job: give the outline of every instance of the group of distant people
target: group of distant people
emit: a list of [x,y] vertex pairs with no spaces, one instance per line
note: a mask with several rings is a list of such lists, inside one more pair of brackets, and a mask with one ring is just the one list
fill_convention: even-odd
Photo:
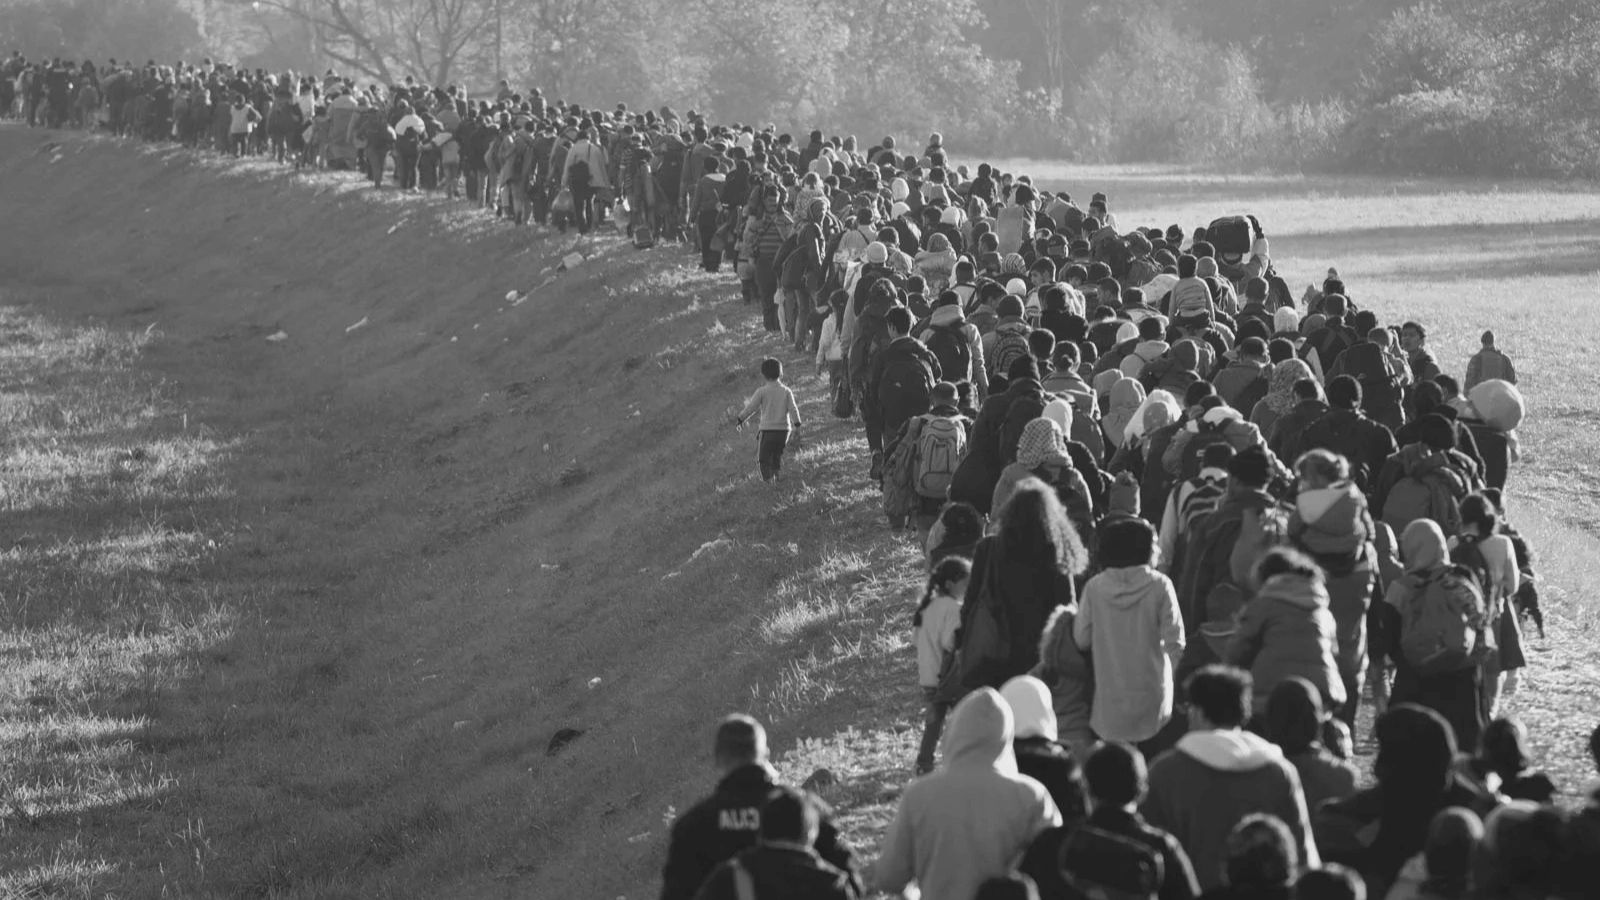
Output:
[[[1440,369],[1422,322],[1383,323],[1334,272],[1296,299],[1276,269],[1262,224],[1231,214],[1198,229],[1122,227],[1103,193],[1085,205],[987,165],[953,166],[937,133],[920,153],[815,131],[803,145],[771,127],[714,124],[695,112],[594,110],[500,87],[493,100],[419,83],[358,87],[352,79],[200,65],[31,63],[16,54],[0,69],[1,107],[39,125],[97,125],[143,138],[358,171],[383,186],[391,160],[401,187],[464,195],[507,220],[591,229],[608,214],[643,247],[660,235],[686,240],[710,273],[731,263],[746,304],[829,379],[831,414],[862,422],[890,528],[914,532],[926,552],[926,587],[910,620],[926,714],[911,783],[873,869],[864,871],[818,798],[777,784],[759,724],[742,716],[723,721],[715,742],[723,782],[673,827],[663,898],[858,897],[866,886],[951,898],[1579,898],[1600,881],[1600,804],[1572,814],[1550,804],[1559,787],[1531,768],[1522,724],[1499,715],[1500,698],[1516,688],[1527,628],[1543,633],[1533,555],[1507,518],[1506,490],[1525,408],[1512,363],[1487,332],[1461,381]],[[775,482],[800,410],[776,356],[737,421],[759,420],[759,469]],[[1376,784],[1363,787],[1348,757],[1364,688],[1375,706]]]

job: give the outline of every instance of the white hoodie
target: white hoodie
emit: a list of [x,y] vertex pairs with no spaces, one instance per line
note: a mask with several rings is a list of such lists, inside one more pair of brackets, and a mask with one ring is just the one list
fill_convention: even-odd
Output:
[[924,900],[970,900],[984,881],[1010,873],[1039,832],[1062,824],[1062,816],[1043,785],[1019,773],[1013,751],[1014,719],[1009,704],[993,688],[982,688],[965,697],[953,711],[944,741],[945,761],[941,769],[912,783],[905,791],[875,867],[875,885],[888,894],[899,894],[915,880]]

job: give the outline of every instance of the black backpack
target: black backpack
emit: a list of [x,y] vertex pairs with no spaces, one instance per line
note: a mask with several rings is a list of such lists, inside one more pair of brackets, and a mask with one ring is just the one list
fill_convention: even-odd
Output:
[[1067,888],[1065,896],[1074,900],[1156,900],[1165,877],[1163,858],[1156,850],[1141,842],[1084,823],[1072,829],[1064,839],[1058,857],[1059,867]]
[[968,379],[971,374],[972,354],[966,335],[959,326],[931,325],[926,337],[926,345],[939,362],[943,380],[955,382]]

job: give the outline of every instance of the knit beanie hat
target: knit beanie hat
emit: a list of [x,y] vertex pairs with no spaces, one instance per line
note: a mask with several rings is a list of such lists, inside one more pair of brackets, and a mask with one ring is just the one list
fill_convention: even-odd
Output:
[[1219,273],[1218,265],[1215,259],[1210,257],[1203,257],[1197,260],[1195,274],[1196,278],[1217,277]]
[[1027,270],[1027,264],[1021,255],[1017,253],[1010,253],[1004,257],[1001,266],[1001,273],[1005,275],[1023,275]]
[[874,241],[867,246],[865,252],[865,258],[867,262],[880,265],[886,263],[888,258],[888,251],[886,246],[880,242]]
[[1140,515],[1140,486],[1130,472],[1119,473],[1108,492],[1108,507],[1110,514],[1136,516]]

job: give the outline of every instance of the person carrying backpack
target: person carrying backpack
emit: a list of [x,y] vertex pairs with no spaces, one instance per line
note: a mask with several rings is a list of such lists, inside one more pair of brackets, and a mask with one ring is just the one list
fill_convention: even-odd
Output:
[[1484,662],[1482,693],[1485,722],[1497,718],[1499,699],[1505,691],[1508,674],[1514,674],[1526,665],[1519,621],[1511,602],[1521,587],[1521,576],[1513,541],[1500,532],[1500,516],[1495,506],[1482,492],[1467,496],[1461,505],[1462,525],[1461,534],[1451,541],[1451,562],[1472,572],[1482,592],[1485,608],[1484,641],[1495,649]]
[[1403,447],[1387,461],[1374,482],[1371,499],[1381,518],[1398,534],[1403,534],[1411,523],[1424,519],[1433,521],[1449,536],[1460,532],[1459,502],[1478,485],[1471,474],[1471,463],[1455,449],[1455,434],[1451,423],[1441,416],[1430,414],[1416,422],[1419,441]]
[[1032,329],[1023,318],[1024,311],[1022,298],[1007,294],[995,305],[999,319],[994,329],[983,338],[983,359],[987,362],[989,375],[1004,375],[1019,358],[1032,358],[1028,338]]
[[[1076,839],[1070,837],[1062,864],[1068,884],[1085,896],[1152,896],[1163,900],[1193,900],[1201,893],[1189,856],[1173,835],[1149,824],[1138,810],[1148,793],[1148,769],[1143,755],[1125,743],[1110,742],[1099,745],[1084,763],[1084,774],[1093,809]],[[1153,890],[1146,890],[1146,874],[1156,874]],[[1097,894],[1097,888],[1120,893]]]
[[1259,716],[1266,712],[1268,699],[1279,684],[1292,677],[1303,678],[1316,688],[1326,709],[1344,706],[1347,696],[1335,659],[1337,635],[1322,570],[1307,556],[1289,547],[1276,547],[1268,551],[1249,574],[1254,594],[1241,609],[1237,624],[1223,652],[1223,662],[1252,672],[1254,715]]
[[943,379],[950,382],[970,381],[978,389],[979,398],[988,396],[988,373],[983,354],[983,339],[977,328],[966,321],[957,293],[948,290],[940,293],[927,323],[916,336],[933,354],[939,361]]
[[1344,707],[1329,707],[1343,722],[1353,727],[1367,664],[1368,615],[1378,576],[1373,558],[1376,530],[1364,496],[1351,481],[1349,461],[1326,450],[1312,450],[1295,461],[1298,491],[1288,528],[1292,544],[1310,556],[1323,571],[1338,638],[1336,659],[1347,697]]
[[[1385,328],[1372,327],[1362,339],[1349,347],[1326,371],[1327,380],[1349,373],[1362,386],[1363,410],[1369,418],[1392,429],[1400,428],[1406,421],[1404,401],[1411,382],[1411,373],[1407,364],[1393,349],[1393,334]],[[1365,312],[1357,315],[1358,320],[1371,316]]]
[[1396,680],[1390,693],[1391,705],[1412,703],[1435,711],[1451,725],[1457,739],[1465,746],[1476,746],[1485,722],[1481,693],[1482,664],[1489,651],[1483,640],[1487,614],[1482,591],[1471,572],[1451,563],[1445,535],[1436,522],[1420,518],[1409,525],[1401,535],[1401,554],[1406,574],[1392,584],[1383,601],[1398,613],[1399,625]]
[[821,857],[813,847],[820,830],[820,816],[811,798],[792,788],[778,787],[774,796],[760,809],[757,844],[740,852],[714,869],[695,895],[695,900],[780,900],[785,897],[801,897],[818,900],[857,900],[861,894],[854,872],[846,872]]
[[[1218,602],[1211,595],[1220,591],[1235,595],[1242,601],[1248,574],[1261,554],[1273,544],[1287,542],[1287,516],[1266,489],[1273,476],[1273,468],[1264,449],[1253,447],[1235,455],[1228,465],[1229,484],[1228,493],[1213,513],[1202,520],[1183,561],[1183,568],[1177,581],[1177,593],[1183,612],[1186,630],[1193,631],[1205,618],[1205,610]],[[1280,530],[1283,540],[1276,540]]]
[[1026,423],[1042,416],[1045,405],[1038,367],[1030,355],[1014,363],[1008,373],[1010,381],[1005,392],[990,397],[984,402],[972,430],[968,453],[959,468],[951,487],[950,500],[970,504],[985,514],[990,514],[995,487],[1006,465],[1015,460],[1016,443]]
[[1330,411],[1307,428],[1301,437],[1301,444],[1306,451],[1322,449],[1347,459],[1350,469],[1350,476],[1355,486],[1363,492],[1368,491],[1386,462],[1398,449],[1394,434],[1386,427],[1367,418],[1361,410],[1362,400],[1360,384],[1351,376],[1340,376],[1329,381],[1325,389]]
[[897,434],[909,420],[928,412],[932,405],[932,389],[942,378],[939,361],[922,343],[909,335],[912,325],[910,310],[897,306],[887,311],[883,317],[889,343],[873,358],[867,379],[867,396],[876,406],[882,433],[889,435]]
[[925,545],[929,531],[947,501],[955,473],[967,452],[972,424],[957,408],[958,392],[955,385],[946,380],[935,385],[931,393],[932,408],[920,418],[911,486],[920,501],[914,519],[920,542]]
[[863,298],[858,314],[847,308],[842,317],[841,326],[848,336],[841,339],[846,347],[845,356],[849,383],[861,414],[869,446],[872,453],[871,477],[874,481],[881,477],[884,455],[884,430],[881,407],[877,399],[876,386],[872,379],[877,358],[891,341],[885,317],[892,309],[901,308],[898,294],[892,282],[883,277],[858,287],[858,299]]
[[1053,488],[1067,511],[1069,519],[1080,534],[1087,534],[1094,521],[1091,491],[1083,475],[1075,468],[1067,451],[1062,433],[1054,420],[1041,417],[1028,422],[1018,444],[1016,461],[1006,466],[994,490],[990,508],[997,510],[1003,507],[1020,484],[1030,478],[1036,478]]
[[1171,492],[1161,520],[1159,570],[1170,575],[1180,570],[1186,546],[1200,523],[1220,505],[1227,492],[1229,463],[1236,454],[1234,447],[1224,440],[1208,443],[1201,452],[1200,468],[1195,475],[1182,481]]
[[581,234],[587,234],[596,224],[595,198],[598,191],[609,188],[607,177],[610,165],[605,149],[599,145],[595,128],[591,125],[583,128],[577,141],[567,150],[560,183],[570,190],[574,208],[573,214]]

